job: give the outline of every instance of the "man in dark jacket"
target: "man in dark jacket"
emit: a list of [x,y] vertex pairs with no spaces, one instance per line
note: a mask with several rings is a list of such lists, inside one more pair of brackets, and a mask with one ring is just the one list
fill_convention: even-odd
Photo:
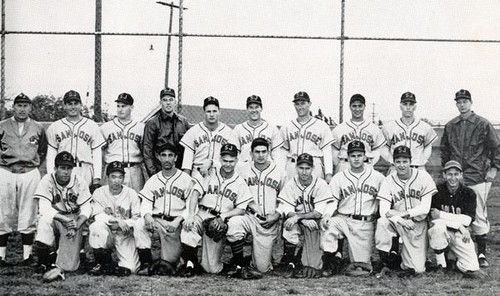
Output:
[[184,148],[179,143],[180,140],[184,135],[190,126],[186,118],[176,113],[177,103],[174,90],[170,88],[166,88],[160,91],[160,99],[161,109],[151,118],[146,123],[144,133],[144,149],[143,154],[147,172],[150,177],[161,170],[161,165],[155,155],[157,148],[162,146],[167,143],[175,145],[179,152],[176,164],[176,168],[181,168]]

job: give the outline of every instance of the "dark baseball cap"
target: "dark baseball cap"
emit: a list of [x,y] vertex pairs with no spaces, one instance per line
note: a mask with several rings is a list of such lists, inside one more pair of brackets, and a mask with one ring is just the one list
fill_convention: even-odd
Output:
[[472,100],[471,95],[469,91],[464,89],[462,89],[457,92],[456,92],[455,96],[455,100],[462,99],[462,98]]
[[219,102],[217,98],[210,96],[204,99],[203,108],[204,108],[209,105],[214,105],[218,107],[219,109],[220,107]]
[[160,98],[163,98],[165,96],[169,96],[174,98],[176,97],[175,92],[173,89],[167,87],[167,88],[164,89],[160,91]]
[[228,143],[221,146],[220,154],[221,156],[225,155],[229,155],[235,157],[238,155],[238,151],[237,147],[233,144]]
[[258,146],[265,146],[268,150],[270,147],[270,142],[265,139],[261,137],[258,137],[253,140],[251,144],[251,150]]
[[313,158],[310,154],[306,153],[302,153],[304,154],[299,155],[297,159],[297,165],[299,165],[305,163],[311,166],[313,166],[314,163]]
[[58,153],[56,157],[55,158],[55,166],[67,165],[68,166],[75,167],[75,160],[73,156],[68,152],[67,151],[63,151],[63,152]]
[[80,103],[82,102],[81,99],[80,95],[77,91],[71,90],[67,92],[66,92],[63,98],[63,101],[65,104],[70,102],[72,101],[76,101]]
[[248,97],[246,103],[246,107],[248,108],[250,104],[257,104],[261,106],[262,108],[262,101],[260,97],[256,95],[251,95],[253,96]]
[[404,92],[401,97],[401,101],[399,102],[404,103],[404,102],[417,103],[416,98],[414,94],[410,92]]
[[364,97],[360,94],[354,94],[350,99],[350,103],[349,103],[350,105],[355,102],[358,101],[365,105],[366,105],[366,101]]
[[294,98],[292,102],[294,102],[294,103],[298,101],[305,101],[310,102],[310,98],[307,92],[304,91],[300,91],[294,95]]
[[133,97],[130,94],[126,93],[120,93],[116,101],[114,102],[119,102],[123,103],[127,105],[133,105],[134,101]]
[[156,150],[158,154],[166,150],[170,150],[171,151],[176,155],[178,154],[178,150],[176,146],[176,145],[173,144],[169,142],[168,142],[159,146]]
[[30,103],[30,104],[32,103],[29,97],[24,94],[25,93],[20,93],[20,94],[16,96],[14,100],[14,104],[19,103]]
[[348,144],[348,146],[347,153],[349,154],[353,152],[366,152],[364,143],[360,141],[356,140],[353,141]]
[[461,164],[457,161],[453,160],[449,160],[445,165],[444,164],[443,171],[446,171],[452,168],[455,168],[463,172]]
[[393,159],[399,158],[401,157],[410,158],[411,160],[411,152],[409,147],[405,146],[399,146],[397,147],[396,147],[393,153]]
[[125,174],[125,171],[123,163],[119,161],[114,161],[110,163],[109,163],[106,170],[106,175],[110,176],[109,175],[114,172],[119,172],[123,174]]

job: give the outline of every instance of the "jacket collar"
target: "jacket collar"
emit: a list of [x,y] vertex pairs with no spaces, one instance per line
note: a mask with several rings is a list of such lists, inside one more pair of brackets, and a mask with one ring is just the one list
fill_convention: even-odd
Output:
[[161,119],[164,120],[172,119],[174,120],[178,119],[177,113],[175,112],[171,113],[174,115],[170,116],[169,116],[161,109],[159,110]]
[[[465,120],[470,122],[472,123],[476,123],[478,119],[477,115],[472,111],[471,112],[470,116],[466,119]],[[455,123],[457,123],[463,120],[461,116],[459,115],[452,121]]]

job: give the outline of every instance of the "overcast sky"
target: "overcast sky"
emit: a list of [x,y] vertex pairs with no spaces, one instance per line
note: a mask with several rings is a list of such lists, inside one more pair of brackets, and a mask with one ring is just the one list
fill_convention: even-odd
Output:
[[[338,122],[339,74],[339,40],[248,39],[190,38],[184,39],[183,82],[183,100],[185,104],[199,104],[209,95],[219,98],[223,107],[244,108],[246,98],[255,93],[264,99],[264,116],[273,123],[280,124],[296,116],[291,101],[294,93],[302,90],[310,93],[314,111],[319,107]],[[377,116],[384,120],[399,117],[399,100],[402,92],[411,91],[416,94],[418,104],[417,115],[444,123],[457,114],[453,99],[456,91],[463,87],[471,91],[476,112],[495,122],[500,122],[498,112],[500,105],[500,43],[439,43],[419,42],[349,41],[345,42],[345,67],[344,96],[346,106],[352,93],[361,93],[367,98],[367,117],[374,102]],[[434,1],[410,0],[377,1],[347,0],[345,34],[352,37],[398,37],[484,39],[500,39],[500,0],[467,1],[447,0]],[[201,1],[185,0],[184,31],[189,33],[252,34],[273,35],[340,36],[340,0],[321,1],[277,0]],[[6,94],[13,97],[22,91],[32,97],[38,94],[61,96],[69,89],[75,89],[83,95],[89,92],[88,102],[93,102],[94,64],[94,36],[30,35],[8,35],[6,50]],[[130,92],[136,100],[136,117],[144,116],[158,103],[158,94],[164,83],[165,60],[167,37],[144,37],[104,36],[102,44],[102,99],[114,111],[114,101],[120,92]],[[6,30],[65,31],[94,31],[95,1],[91,0],[7,0]],[[104,0],[102,31],[107,32],[167,32],[169,9],[149,0]],[[178,39],[173,37],[170,83],[177,90],[177,61]],[[177,31],[177,10],[174,16],[174,31]],[[344,110],[344,119],[350,116],[347,106]]]

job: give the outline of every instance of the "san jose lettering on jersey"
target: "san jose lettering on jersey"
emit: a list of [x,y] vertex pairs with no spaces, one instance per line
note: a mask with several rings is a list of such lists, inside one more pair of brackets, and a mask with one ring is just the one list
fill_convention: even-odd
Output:
[[104,208],[104,210],[105,214],[118,217],[125,217],[129,218],[132,217],[132,213],[131,209],[125,209],[122,207],[119,206],[114,209],[110,207],[108,207]]
[[250,177],[246,178],[247,184],[249,186],[255,186],[259,185],[262,186],[266,186],[274,190],[279,190],[279,188],[280,180],[275,180],[269,177],[265,178],[265,180],[261,180],[258,176],[252,176],[254,177]]
[[142,135],[136,134],[132,133],[134,132],[129,132],[128,134],[124,134],[121,130],[117,132],[113,132],[108,135],[106,139],[106,143],[110,144],[118,140],[131,140],[137,143],[137,144],[141,144],[142,142]]
[[92,136],[88,134],[84,131],[82,130],[78,131],[74,134],[72,130],[64,130],[66,131],[62,131],[59,133],[55,134],[55,138],[58,143],[62,142],[62,141],[72,137],[73,138],[78,138],[82,140],[90,146],[91,146],[93,140]]
[[374,143],[372,135],[364,132],[361,132],[361,134],[358,134],[354,131],[353,131],[348,134],[345,134],[341,136],[340,142],[340,146],[346,145],[347,144],[355,140],[358,140],[366,142],[372,144]]
[[209,184],[207,189],[206,192],[208,194],[217,194],[223,197],[228,199],[233,202],[235,201],[237,197],[237,193],[233,192],[231,189],[226,187],[222,188],[222,191],[219,190],[221,189],[219,185],[213,185]]
[[391,146],[401,142],[411,141],[415,142],[420,145],[424,145],[425,136],[423,135],[418,134],[414,132],[410,132],[408,135],[406,132],[399,132],[401,133],[397,133],[393,134],[389,141]]
[[186,200],[188,196],[186,196],[185,191],[186,190],[181,189],[176,186],[171,186],[171,190],[168,190],[164,187],[157,190],[152,190],[152,195],[155,200],[161,198],[166,195],[171,195],[175,196],[184,201]]
[[343,188],[341,192],[342,193],[341,197],[346,198],[347,198],[358,193],[364,193],[376,197],[378,193],[378,189],[368,184],[364,184],[360,187],[357,187],[353,185],[349,185],[347,188]]
[[319,135],[316,134],[311,131],[308,131],[304,133],[301,133],[301,132],[297,130],[298,131],[289,132],[288,135],[288,139],[292,141],[293,140],[300,139],[304,139],[310,141],[316,145],[320,145],[319,144],[323,138]]
[[194,140],[194,147],[196,148],[205,143],[218,143],[222,145],[228,143],[228,139],[219,134],[212,136],[214,137],[208,137],[210,136],[206,134],[204,135],[203,135]]

